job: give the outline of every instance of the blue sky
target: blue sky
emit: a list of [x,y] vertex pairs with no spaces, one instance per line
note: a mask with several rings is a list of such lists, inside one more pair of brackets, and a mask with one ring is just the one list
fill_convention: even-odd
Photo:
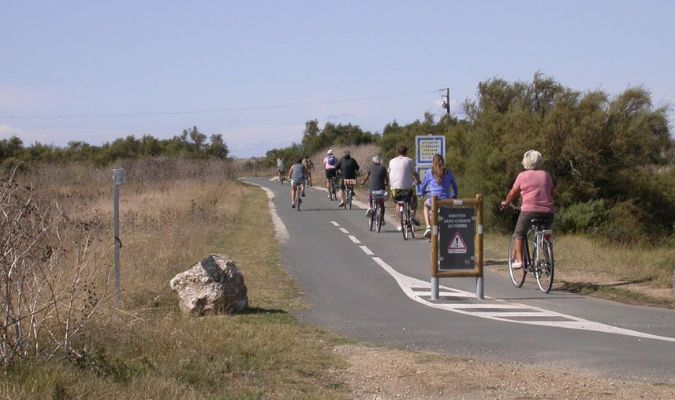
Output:
[[352,123],[377,133],[389,122],[409,123],[429,112],[442,115],[439,88],[450,87],[454,115],[460,115],[459,103],[475,96],[477,83],[497,76],[510,81],[531,80],[537,70],[578,91],[601,89],[614,96],[629,87],[641,85],[651,91],[655,106],[675,107],[675,1],[660,0],[478,1],[321,1],[62,1],[0,0],[0,140],[16,134],[27,145],[37,142],[62,146],[73,140],[97,145],[128,135],[169,138],[194,125],[205,134],[221,133],[234,156],[247,157],[300,141],[306,120],[318,119],[320,123]]

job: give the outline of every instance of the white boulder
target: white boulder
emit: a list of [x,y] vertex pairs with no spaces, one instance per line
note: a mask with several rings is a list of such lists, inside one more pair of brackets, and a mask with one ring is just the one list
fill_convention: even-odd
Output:
[[179,297],[181,310],[185,312],[200,316],[208,314],[235,313],[243,312],[248,308],[247,289],[244,283],[244,277],[233,261],[221,254],[212,254],[193,266],[188,270],[178,274],[170,281],[170,287]]

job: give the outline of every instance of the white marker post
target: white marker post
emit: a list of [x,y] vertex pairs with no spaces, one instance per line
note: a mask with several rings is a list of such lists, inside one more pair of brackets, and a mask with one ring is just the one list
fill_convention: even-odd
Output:
[[113,169],[113,184],[112,188],[113,196],[113,219],[114,253],[114,264],[115,286],[115,303],[119,306],[121,301],[120,288],[120,250],[122,246],[119,234],[119,191],[118,187],[121,185],[126,183],[126,177],[124,169],[121,168],[117,169]]

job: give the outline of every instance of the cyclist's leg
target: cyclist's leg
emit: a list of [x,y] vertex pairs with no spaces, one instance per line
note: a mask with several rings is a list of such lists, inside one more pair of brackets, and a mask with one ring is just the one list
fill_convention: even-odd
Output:
[[430,216],[431,208],[431,199],[428,199],[424,202],[423,207],[424,217],[426,228],[424,233],[424,237],[429,238],[431,234],[431,220]]
[[290,181],[291,191],[291,204],[293,209],[295,207],[295,203],[297,192],[296,194],[297,190],[296,189],[297,187],[294,181],[292,180]]
[[523,262],[523,243],[526,237],[527,231],[529,227],[529,222],[531,217],[530,213],[524,212],[521,211],[518,218],[514,232],[515,236],[514,244],[514,254],[513,256],[515,261]]

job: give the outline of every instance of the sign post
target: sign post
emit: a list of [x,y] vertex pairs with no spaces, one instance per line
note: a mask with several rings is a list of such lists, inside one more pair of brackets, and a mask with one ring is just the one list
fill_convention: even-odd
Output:
[[416,169],[420,177],[423,177],[426,170],[431,168],[434,154],[441,154],[445,158],[445,136],[439,135],[440,136],[428,135],[415,136],[416,150]]
[[119,186],[126,183],[126,177],[124,169],[118,168],[120,169],[113,169],[113,175],[112,179],[113,183],[112,187],[113,195],[113,225],[114,247],[114,264],[115,286],[115,303],[119,306],[121,301],[120,288],[120,250],[122,246],[120,238],[119,215]]
[[431,219],[432,223],[431,250],[431,300],[439,300],[439,278],[462,277],[476,277],[476,299],[484,299],[483,264],[483,252],[482,195],[478,193],[474,199],[457,199],[439,200],[436,196],[432,197]]

